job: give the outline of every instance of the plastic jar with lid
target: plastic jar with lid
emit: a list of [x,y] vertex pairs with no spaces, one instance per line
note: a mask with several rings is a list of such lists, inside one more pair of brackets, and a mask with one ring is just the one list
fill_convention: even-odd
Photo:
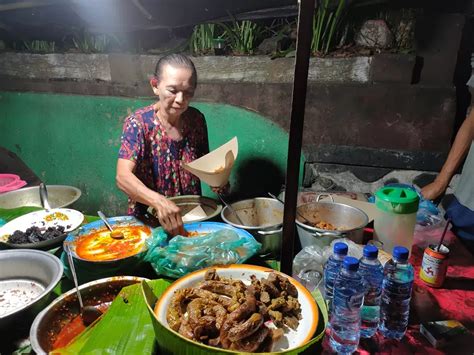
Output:
[[388,186],[380,189],[375,193],[376,198],[375,202],[378,212],[374,220],[374,235],[375,239],[383,243],[383,250],[391,252],[395,246],[405,246],[410,252],[413,242],[413,237],[416,221],[416,217],[418,209],[419,198],[416,192],[409,188],[394,187]]

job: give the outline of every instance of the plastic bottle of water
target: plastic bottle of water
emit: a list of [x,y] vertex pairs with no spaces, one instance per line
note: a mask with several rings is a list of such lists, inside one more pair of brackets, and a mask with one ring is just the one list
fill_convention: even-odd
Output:
[[366,290],[361,313],[361,336],[367,338],[372,337],[376,332],[379,324],[380,316],[381,288],[384,276],[383,272],[383,268],[378,258],[378,248],[372,245],[366,245],[363,250],[363,256],[360,260],[359,271],[365,282]]
[[386,263],[384,269],[384,278],[382,287],[381,308],[381,317],[379,329],[381,333],[384,337],[400,340],[404,336],[408,324],[410,301],[414,277],[414,271],[412,266],[408,262],[409,251],[406,247],[396,246],[393,250],[393,258]]
[[363,302],[365,290],[365,286],[362,276],[358,272],[359,262],[356,258],[348,256],[344,258],[343,267],[336,279],[334,286],[334,292],[333,307],[331,315],[330,344],[332,350],[338,353],[352,353],[357,350],[360,337],[360,324],[361,322],[360,313]]
[[325,298],[327,302],[328,306],[328,314],[331,314],[333,295],[333,289],[335,280],[341,269],[344,257],[348,254],[348,248],[347,244],[340,242],[334,244],[333,249],[333,253],[328,259],[325,265],[324,270],[324,282]]

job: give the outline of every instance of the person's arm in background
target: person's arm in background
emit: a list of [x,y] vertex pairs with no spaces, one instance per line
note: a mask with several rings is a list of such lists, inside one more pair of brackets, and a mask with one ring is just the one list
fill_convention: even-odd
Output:
[[422,188],[421,192],[424,198],[430,200],[434,200],[443,194],[447,188],[452,177],[469,150],[469,149],[474,138],[474,110],[472,105],[470,111],[456,135],[455,139],[447,158],[439,174],[433,182]]
[[164,229],[173,236],[179,234],[184,235],[183,223],[181,217],[179,208],[171,201],[164,196],[150,189],[146,186],[135,176],[134,171],[136,164],[134,161],[119,158],[117,164],[116,182],[119,189],[125,193],[133,200],[155,208],[159,220]]

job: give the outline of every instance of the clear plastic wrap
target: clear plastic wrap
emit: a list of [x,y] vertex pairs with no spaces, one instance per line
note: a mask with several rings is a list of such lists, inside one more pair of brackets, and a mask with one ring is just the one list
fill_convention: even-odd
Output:
[[176,236],[172,238],[167,243],[167,235],[160,227],[153,232],[153,237],[147,240],[148,251],[145,257],[146,261],[150,262],[156,273],[167,277],[178,278],[197,270],[215,265],[222,265],[242,263],[257,253],[261,246],[252,236],[245,237],[229,229],[223,229],[203,236],[191,237]]

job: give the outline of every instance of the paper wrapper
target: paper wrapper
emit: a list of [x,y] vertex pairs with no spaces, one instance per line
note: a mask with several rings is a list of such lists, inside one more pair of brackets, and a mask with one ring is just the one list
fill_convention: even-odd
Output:
[[207,217],[207,215],[200,205],[198,205],[190,211],[186,213],[186,214],[182,216],[182,219],[184,223],[190,222],[195,220],[199,220]]
[[188,164],[183,164],[183,168],[200,178],[200,180],[212,187],[221,187],[227,184],[233,166],[238,154],[238,141],[236,136],[228,142],[200,158]]

